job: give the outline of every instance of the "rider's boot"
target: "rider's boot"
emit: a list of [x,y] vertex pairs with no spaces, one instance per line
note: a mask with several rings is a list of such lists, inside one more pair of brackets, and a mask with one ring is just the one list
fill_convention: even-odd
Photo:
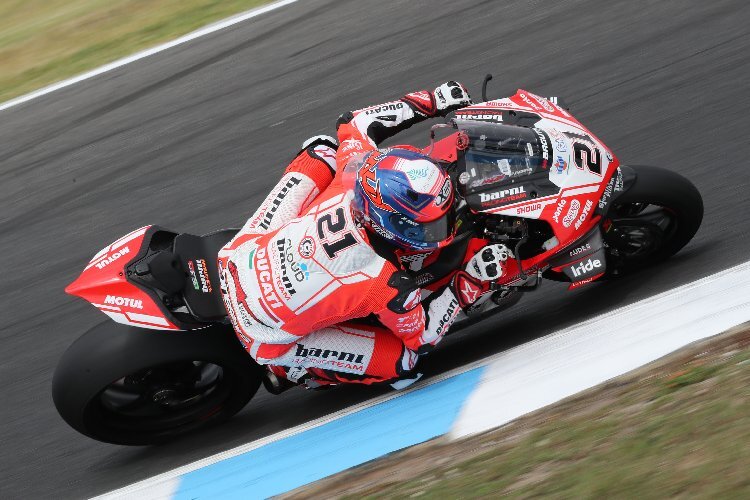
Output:
[[311,147],[319,146],[326,146],[331,148],[335,151],[337,150],[339,145],[337,139],[330,136],[324,135],[317,135],[311,137],[304,141],[299,152],[301,152]]

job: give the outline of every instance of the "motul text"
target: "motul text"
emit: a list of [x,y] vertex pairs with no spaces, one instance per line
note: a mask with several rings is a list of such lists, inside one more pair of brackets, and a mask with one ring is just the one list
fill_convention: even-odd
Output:
[[136,309],[143,309],[143,304],[142,300],[135,299],[124,297],[110,295],[106,295],[104,302],[106,304],[120,306],[124,306]]
[[110,264],[117,260],[124,255],[129,253],[129,247],[126,246],[96,264],[97,269],[103,269]]

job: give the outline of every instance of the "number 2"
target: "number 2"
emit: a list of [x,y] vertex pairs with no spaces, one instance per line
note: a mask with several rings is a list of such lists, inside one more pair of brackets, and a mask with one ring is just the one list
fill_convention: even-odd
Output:
[[576,167],[580,169],[587,169],[594,174],[601,175],[602,170],[601,157],[601,153],[597,147],[593,146],[594,140],[588,134],[573,132],[564,132],[566,136],[573,140],[574,158]]
[[574,142],[573,146],[575,162],[578,168],[586,168],[594,174],[601,175],[602,166],[601,163],[601,154],[598,148],[593,148],[593,152],[587,145],[579,142]]

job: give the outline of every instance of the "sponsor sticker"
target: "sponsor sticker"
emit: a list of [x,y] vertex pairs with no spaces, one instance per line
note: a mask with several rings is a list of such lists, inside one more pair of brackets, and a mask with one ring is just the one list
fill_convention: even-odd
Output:
[[447,177],[440,191],[436,197],[434,203],[437,206],[441,206],[445,204],[450,198],[452,191],[452,186],[450,180],[451,179]]
[[586,219],[590,211],[593,206],[593,202],[591,200],[587,200],[584,207],[583,211],[574,225],[575,229],[579,229]]
[[527,105],[533,109],[538,111],[542,109],[541,108],[537,103],[536,101],[532,101],[527,95],[526,93],[521,92],[518,94],[522,101],[527,104]]
[[581,207],[580,203],[577,199],[573,199],[570,204],[568,211],[564,218],[562,222],[564,227],[570,227],[578,215]]
[[189,260],[187,264],[192,283],[195,290],[200,290],[200,286],[198,282],[197,275],[195,269],[195,267],[192,260]]
[[355,149],[359,149],[363,146],[362,142],[356,139],[348,139],[342,142],[342,152],[346,152]]
[[[263,229],[268,229],[278,208],[287,195],[290,189],[297,185],[301,182],[301,179],[297,177],[291,177],[276,195],[272,201],[269,209],[265,212],[258,215],[259,222],[258,225]],[[256,224],[256,221],[252,222]]]
[[523,186],[516,187],[489,193],[479,193],[481,203],[488,206],[497,205],[507,202],[516,200],[525,199],[527,195]]
[[559,218],[561,215],[563,210],[567,203],[567,200],[563,198],[558,201],[555,211],[553,215],[553,220],[557,223],[559,223]]
[[304,258],[310,258],[314,255],[316,246],[313,238],[309,236],[305,236],[300,242],[298,248],[298,253]]
[[276,242],[279,257],[280,277],[283,292],[286,292],[286,298],[290,298],[292,295],[296,294],[296,290],[292,282],[292,277],[298,283],[309,279],[309,272],[306,264],[301,264],[297,262],[291,248],[291,240],[287,238],[280,238]]
[[604,209],[608,204],[611,198],[614,193],[622,191],[623,185],[622,171],[618,168],[613,176],[608,183],[598,203],[599,209]]
[[267,305],[274,309],[282,307],[283,304],[274,289],[270,268],[270,264],[267,255],[266,249],[262,247],[257,249],[256,254],[256,274],[258,278],[260,288]]
[[574,249],[569,251],[569,256],[573,257],[581,253],[592,249],[589,243],[586,243]]
[[550,113],[554,113],[555,112],[555,108],[548,102],[548,100],[542,97],[538,96],[534,94],[530,94],[531,97],[546,111]]
[[106,267],[119,259],[124,255],[128,254],[130,251],[128,246],[125,246],[117,251],[110,255],[106,258],[96,263],[95,266],[100,270]]
[[389,111],[395,111],[404,107],[404,103],[399,101],[400,102],[389,103],[378,106],[371,108],[365,110],[365,114],[368,115],[376,114]]
[[143,304],[142,300],[119,296],[110,295],[106,295],[104,300],[104,304],[127,307],[135,309],[143,309]]
[[200,290],[204,293],[211,293],[213,290],[208,271],[205,259],[195,259],[196,267],[196,272],[198,276],[200,283]]
[[519,215],[537,211],[541,210],[542,206],[539,202],[535,204],[528,205],[521,207],[520,206],[517,210],[517,214]]
[[558,155],[556,161],[553,165],[557,174],[561,174],[567,170],[568,166],[568,164],[563,157]]
[[590,274],[594,271],[598,271],[602,268],[602,264],[599,259],[595,259],[589,258],[588,260],[582,261],[575,265],[570,267],[570,269],[574,278],[582,277]]
[[357,372],[364,372],[366,367],[364,363],[366,354],[353,352],[332,350],[328,349],[310,348],[301,343],[297,343],[293,362],[298,365],[315,365],[319,367],[346,369]]
[[549,160],[549,144],[545,135],[543,132],[536,128],[531,129],[534,131],[539,139],[542,151],[542,157],[546,165],[546,161]]

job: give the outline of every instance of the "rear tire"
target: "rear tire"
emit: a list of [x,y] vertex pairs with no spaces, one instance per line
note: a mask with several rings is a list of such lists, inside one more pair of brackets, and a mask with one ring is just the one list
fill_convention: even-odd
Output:
[[702,198],[696,187],[682,175],[663,168],[639,165],[630,167],[636,172],[637,176],[632,186],[613,201],[604,223],[604,240],[607,247],[607,278],[630,273],[665,260],[679,251],[693,238],[701,224],[704,210]]
[[224,421],[242,409],[257,391],[262,379],[262,370],[244,350],[236,339],[231,327],[218,325],[194,331],[182,332],[148,330],[107,322],[94,327],[74,342],[61,358],[52,380],[52,394],[55,405],[62,418],[77,431],[98,441],[126,445],[145,445],[162,443],[198,429]]

